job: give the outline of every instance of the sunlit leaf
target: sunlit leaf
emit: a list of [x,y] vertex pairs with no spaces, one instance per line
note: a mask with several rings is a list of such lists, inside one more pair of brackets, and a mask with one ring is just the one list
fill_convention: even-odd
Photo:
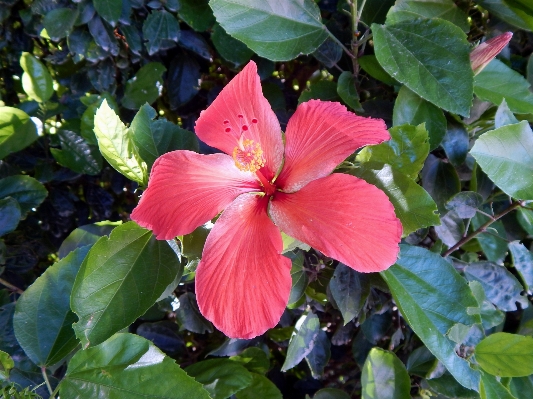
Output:
[[0,107],[0,159],[4,158],[11,153],[19,151],[25,148],[34,142],[38,137],[36,125],[34,123],[26,113],[18,109],[10,107]]
[[50,99],[54,92],[52,78],[48,70],[41,61],[31,54],[27,52],[23,52],[20,59],[20,65],[24,71],[21,79],[24,90],[31,98],[39,102],[45,102]]
[[373,348],[370,352],[364,364],[361,378],[362,390],[362,399],[403,399],[410,396],[411,385],[409,375],[403,364],[394,353],[378,348]]
[[498,332],[490,335],[482,340],[475,348],[476,361],[479,363],[483,370],[493,375],[504,377],[521,377],[533,374],[533,337],[511,334],[502,332]]

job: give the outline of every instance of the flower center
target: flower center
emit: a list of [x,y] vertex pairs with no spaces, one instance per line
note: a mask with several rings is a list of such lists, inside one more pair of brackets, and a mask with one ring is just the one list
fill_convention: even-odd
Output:
[[242,134],[237,145],[233,151],[233,158],[238,169],[254,173],[266,164],[260,144],[248,139],[243,139]]

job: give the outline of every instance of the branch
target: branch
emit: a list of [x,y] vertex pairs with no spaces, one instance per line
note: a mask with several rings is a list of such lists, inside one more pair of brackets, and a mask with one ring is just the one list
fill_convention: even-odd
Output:
[[0,284],[3,285],[9,289],[21,295],[22,294],[25,292],[23,290],[8,282],[2,278],[0,278]]

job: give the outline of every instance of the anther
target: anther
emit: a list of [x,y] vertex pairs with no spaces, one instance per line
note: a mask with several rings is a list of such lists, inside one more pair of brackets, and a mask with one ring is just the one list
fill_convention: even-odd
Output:
[[225,132],[231,132],[232,129],[229,127],[225,129]]
[[252,121],[252,123],[256,124],[258,121],[256,118],[253,118]]
[[248,126],[247,125],[243,125],[242,128],[243,131],[247,131],[248,130]]
[[238,114],[238,118],[243,118],[243,115],[242,114]]
[[228,120],[224,120],[223,122],[224,124],[228,124],[231,122]]
[[238,142],[238,146],[234,148],[233,153],[233,157],[236,165],[239,170],[246,171],[255,172],[265,165],[265,161],[263,156],[263,152],[259,143],[254,142],[253,140],[247,139],[242,139],[242,137]]

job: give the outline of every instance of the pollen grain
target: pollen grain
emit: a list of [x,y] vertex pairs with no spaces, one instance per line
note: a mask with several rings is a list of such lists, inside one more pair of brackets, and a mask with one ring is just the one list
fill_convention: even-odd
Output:
[[254,173],[264,166],[265,162],[262,150],[260,144],[248,139],[241,140],[238,142],[238,146],[234,148],[233,153],[233,158],[238,169],[244,171],[249,171]]

